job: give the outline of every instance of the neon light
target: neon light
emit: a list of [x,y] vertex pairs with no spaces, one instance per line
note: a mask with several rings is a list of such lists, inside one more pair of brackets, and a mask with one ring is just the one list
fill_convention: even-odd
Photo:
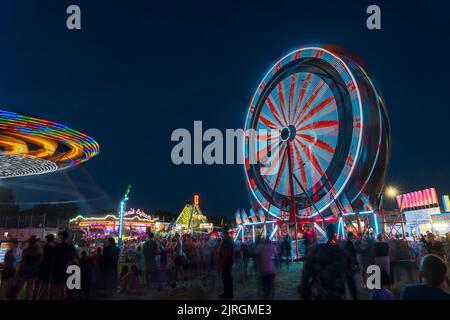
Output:
[[339,218],[338,229],[338,237],[339,235],[343,238],[345,238],[346,234],[345,236],[345,229],[343,219],[342,217]]
[[128,185],[123,198],[120,203],[119,217],[119,221],[118,240],[118,247],[121,248],[122,248],[123,242],[123,231],[124,215],[126,202],[128,201],[128,196],[131,190],[131,185]]
[[260,225],[265,223],[266,224],[273,224],[278,222],[274,221],[267,221],[265,222],[253,222],[245,223],[244,226],[255,225]]
[[199,205],[199,195],[195,194],[197,195],[194,195],[194,203],[195,205]]
[[376,234],[378,235],[379,233],[378,223],[377,219],[377,215],[375,212],[373,216],[374,222],[374,229]]
[[151,220],[153,219],[152,217],[144,212],[140,209],[136,209],[132,208],[130,209],[124,213],[124,216],[137,215],[143,218]]
[[361,215],[362,215],[374,213],[374,210],[370,211],[362,211],[358,213]]
[[396,195],[397,202],[400,207],[400,203],[403,209],[409,209],[416,208],[424,206],[428,206],[439,205],[435,187],[422,190],[404,194]]
[[314,221],[314,226],[322,235],[322,236],[326,237],[326,232],[315,222]]
[[272,240],[275,234],[278,229],[278,225],[277,224],[274,228],[274,229],[271,234],[270,233],[269,239]]
[[[111,214],[109,214],[102,217],[85,217],[80,215],[76,217],[69,220],[69,223],[77,222],[78,220],[89,221],[100,221],[104,220],[113,219],[119,220],[119,217]],[[124,217],[124,221],[128,221],[149,222],[155,222],[158,220],[155,218],[151,219],[147,218],[143,218],[136,216],[134,217]]]
[[238,231],[235,236],[233,240],[236,241],[236,239],[237,239],[239,235],[242,230],[242,228],[239,228]]

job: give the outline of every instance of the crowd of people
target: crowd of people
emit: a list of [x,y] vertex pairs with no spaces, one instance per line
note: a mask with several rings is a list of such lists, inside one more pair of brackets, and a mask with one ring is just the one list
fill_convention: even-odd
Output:
[[[389,238],[382,234],[377,235],[375,239],[373,234],[360,235],[356,238],[352,232],[348,233],[345,240],[336,238],[334,225],[330,224],[327,228],[327,243],[314,245],[306,257],[299,288],[300,295],[303,299],[322,300],[358,299],[358,286],[366,287],[368,279],[368,270],[375,265],[379,269],[380,275],[379,287],[372,288],[371,298],[375,300],[392,300],[396,299],[391,289],[400,278],[402,273],[407,273],[409,282],[414,282],[414,272],[418,273],[418,284],[405,285],[401,290],[400,299],[405,300],[431,299],[432,300],[439,299],[450,300],[450,294],[446,292],[450,289],[447,267],[448,252],[445,252],[443,243],[432,233],[428,232],[426,236],[420,236],[421,241],[411,242],[399,235]],[[362,284],[357,284],[356,279],[356,272],[361,271]],[[447,234],[444,241],[449,242],[450,234]]]
[[[50,233],[43,243],[35,237],[30,238],[23,249],[19,248],[19,241],[12,239],[12,248],[7,251],[1,278],[0,299],[16,299],[57,300],[73,298],[94,299],[117,297],[128,298],[152,293],[156,294],[179,288],[190,288],[195,281],[201,281],[205,287],[212,288],[218,285],[224,290],[217,298],[234,299],[234,284],[238,281],[245,284],[251,274],[258,276],[258,298],[271,299],[275,298],[276,276],[284,268],[288,271],[295,257],[295,245],[290,235],[285,235],[274,242],[263,236],[257,237],[256,241],[231,238],[226,226],[220,238],[202,234],[175,234],[171,236],[149,233],[146,239],[125,241],[121,252],[113,238],[107,238],[104,244],[91,250],[82,245],[74,246],[67,231],[60,232],[57,239]],[[302,267],[299,276],[299,294],[302,299],[310,300],[337,299],[358,299],[358,288],[371,289],[371,299],[386,300],[396,299],[390,288],[400,281],[401,274],[407,274],[409,283],[420,283],[406,286],[401,292],[400,299],[449,299],[450,295],[441,288],[450,285],[447,274],[448,254],[445,249],[450,243],[450,234],[445,239],[449,242],[446,246],[432,232],[422,236],[419,241],[409,241],[398,235],[391,239],[381,235],[348,233],[346,239],[337,239],[334,225],[328,224],[326,242],[319,242],[313,231],[306,228],[303,233]],[[71,265],[79,265],[81,272],[81,290],[67,290],[67,268]],[[381,272],[379,288],[369,288],[367,269],[372,266],[377,266]]]
[[79,265],[81,272],[81,281],[82,293],[87,298],[93,298],[94,288],[100,288],[113,291],[117,282],[117,274],[119,251],[113,238],[109,238],[103,248],[98,248],[96,252],[90,256],[84,251],[79,255],[73,243],[69,239],[69,234],[66,230],[58,233],[58,239],[52,234],[47,235],[43,243],[33,235],[27,240],[23,249],[19,248],[19,241],[11,238],[12,247],[6,252],[2,273],[0,291],[0,299],[9,299],[14,300],[23,297],[28,300],[64,300],[70,292],[67,288],[67,279],[69,275],[67,270],[70,265]]

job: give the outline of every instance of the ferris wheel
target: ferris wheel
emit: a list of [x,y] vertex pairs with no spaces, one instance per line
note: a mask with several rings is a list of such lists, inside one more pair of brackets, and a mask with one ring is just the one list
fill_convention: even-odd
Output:
[[[305,47],[292,52],[281,59],[268,71],[255,92],[249,108],[245,124],[244,160],[247,183],[254,198],[267,213],[278,218],[312,218],[319,214],[321,218],[344,211],[366,210],[374,205],[381,190],[389,156],[390,142],[389,123],[383,102],[365,71],[351,59],[320,47]],[[274,153],[278,154],[273,162],[264,165],[260,160]],[[265,136],[260,132],[269,132]],[[257,132],[251,136],[250,131]]]

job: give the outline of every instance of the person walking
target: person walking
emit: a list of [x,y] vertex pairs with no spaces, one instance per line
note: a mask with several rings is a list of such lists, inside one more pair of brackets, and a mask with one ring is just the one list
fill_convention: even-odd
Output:
[[145,269],[144,257],[143,256],[142,252],[142,248],[139,244],[136,249],[135,255],[134,258],[134,263],[138,269],[139,274],[142,274]]
[[379,266],[381,270],[385,272],[387,275],[391,276],[390,267],[390,249],[389,244],[384,241],[384,238],[382,234],[377,235],[377,242],[373,245],[374,257],[374,263]]
[[46,242],[43,248],[43,259],[41,264],[39,267],[39,282],[37,300],[50,300],[50,283],[52,271],[52,267],[54,259],[54,255],[55,251],[54,242],[55,237],[54,234],[48,234],[45,238]]
[[212,252],[212,260],[213,268],[217,277],[219,277],[221,272],[221,266],[222,268],[221,262],[222,264],[220,253],[220,249],[222,245],[222,240],[223,239],[219,238],[215,241]]
[[157,282],[158,280],[158,274],[159,268],[158,263],[158,259],[160,252],[160,247],[158,242],[154,238],[154,234],[149,232],[148,240],[144,243],[143,248],[143,253],[146,272],[146,280],[147,286],[150,290]]
[[269,241],[269,239],[264,239],[256,245],[254,253],[256,258],[257,267],[257,271],[259,275],[262,289],[262,293],[263,299],[274,299],[274,283],[276,272],[276,267],[273,258],[278,255],[278,251],[276,246]]
[[359,265],[361,266],[361,270],[360,270],[363,282],[363,288],[367,287],[366,286],[367,280],[367,271],[368,267],[372,264],[372,248],[370,240],[368,235],[363,236],[362,233],[359,238],[356,242],[356,247],[355,245],[356,252],[359,258]]
[[187,259],[184,251],[183,242],[180,235],[177,233],[174,238],[175,244],[173,252],[174,257],[173,259],[175,267],[176,275],[176,282],[178,282],[178,284],[182,284],[185,280],[185,276],[184,267],[186,264],[186,259]]
[[352,299],[357,300],[357,293],[351,259],[343,248],[336,245],[335,236],[336,238],[335,228],[333,224],[329,224],[326,228],[326,232],[328,240],[326,244],[318,244],[311,248],[310,252],[306,258],[303,269],[299,289],[300,296],[305,300],[342,300],[346,298],[347,286]]
[[305,257],[307,257],[311,246],[313,241],[312,235],[312,231],[310,230],[308,225],[306,225],[304,231],[303,235],[303,239],[304,253]]
[[247,279],[248,275],[248,263],[250,258],[249,247],[248,243],[244,241],[241,243],[242,261],[242,273],[244,277],[244,281]]
[[109,295],[112,295],[117,288],[118,284],[118,262],[120,254],[120,250],[116,245],[115,239],[111,237],[107,239],[106,247],[104,247],[102,251],[101,262],[101,267],[100,272],[102,273],[104,282],[104,286],[107,291]]
[[15,253],[18,249],[19,245],[19,241],[14,238],[10,240],[11,247],[6,253],[4,258],[3,269],[1,275],[0,300],[15,299],[16,294],[17,280],[17,275],[16,271],[19,260],[19,256]]
[[288,234],[287,234],[283,237],[282,246],[282,259],[283,257],[286,261],[287,269],[289,272],[289,268],[292,258],[292,252],[291,254],[292,249],[291,240]]
[[206,271],[207,274],[209,274],[211,270],[212,262],[212,248],[211,243],[209,237],[205,237],[207,238],[204,238],[201,244],[201,249],[200,251],[201,253],[202,269]]
[[221,264],[221,271],[224,291],[219,297],[223,299],[233,299],[233,288],[232,269],[234,261],[233,257],[234,247],[233,241],[229,234],[229,229],[226,225],[223,229],[223,240],[221,244],[220,250]]
[[346,241],[344,247],[344,248],[351,260],[352,266],[355,269],[355,271],[358,265],[357,255],[354,243],[354,235],[352,232],[348,232]]
[[54,300],[64,300],[66,296],[67,269],[69,265],[75,263],[77,257],[77,253],[75,248],[72,244],[68,242],[69,234],[67,231],[63,231],[58,234],[59,242],[54,249],[54,257],[52,269],[51,280],[51,298]]
[[81,256],[80,263],[79,263],[81,271],[81,289],[83,294],[83,298],[89,300],[95,297],[95,291],[98,278],[99,271],[99,267],[96,261],[94,256],[88,256],[87,251],[82,251]]
[[22,260],[19,266],[19,275],[18,294],[26,285],[26,300],[32,300],[35,288],[36,283],[38,279],[39,271],[39,265],[41,264],[43,256],[42,249],[39,244],[36,236],[31,236],[27,241],[28,245],[23,251],[22,256]]

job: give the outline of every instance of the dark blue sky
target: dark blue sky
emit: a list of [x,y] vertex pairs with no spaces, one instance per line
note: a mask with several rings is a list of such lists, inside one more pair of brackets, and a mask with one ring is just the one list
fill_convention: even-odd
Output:
[[[161,209],[178,212],[196,191],[201,194],[201,206],[209,214],[231,214],[238,207],[250,207],[241,166],[176,166],[171,163],[170,152],[174,144],[170,140],[171,132],[178,127],[192,128],[194,120],[202,120],[205,128],[215,127],[221,129],[242,127],[251,96],[265,72],[276,60],[293,49],[306,44],[334,44],[342,46],[358,55],[366,62],[369,73],[384,97],[391,119],[393,146],[388,180],[406,192],[425,187],[436,187],[439,194],[450,193],[449,144],[450,131],[449,76],[450,38],[449,5],[444,2],[376,1],[382,10],[382,30],[370,31],[365,26],[367,6],[373,1],[212,1],[173,1],[156,4],[151,1],[44,0],[34,1],[2,0],[0,6],[0,108],[58,121],[92,136],[101,144],[101,154],[85,165],[68,173],[44,178],[59,186],[38,200],[45,201],[61,197],[58,179],[63,179],[75,189],[87,186],[86,191],[81,190],[89,206],[114,207],[129,182],[133,185],[130,205],[151,211]],[[13,184],[22,202],[37,201],[34,188],[39,188],[42,177],[34,181],[29,178]],[[82,9],[82,31],[66,30],[66,6],[77,3]],[[76,199],[75,194],[68,191],[66,197]],[[93,201],[97,196],[103,197],[99,204]],[[95,182],[95,193],[88,187]],[[82,182],[80,176],[90,179]]]

